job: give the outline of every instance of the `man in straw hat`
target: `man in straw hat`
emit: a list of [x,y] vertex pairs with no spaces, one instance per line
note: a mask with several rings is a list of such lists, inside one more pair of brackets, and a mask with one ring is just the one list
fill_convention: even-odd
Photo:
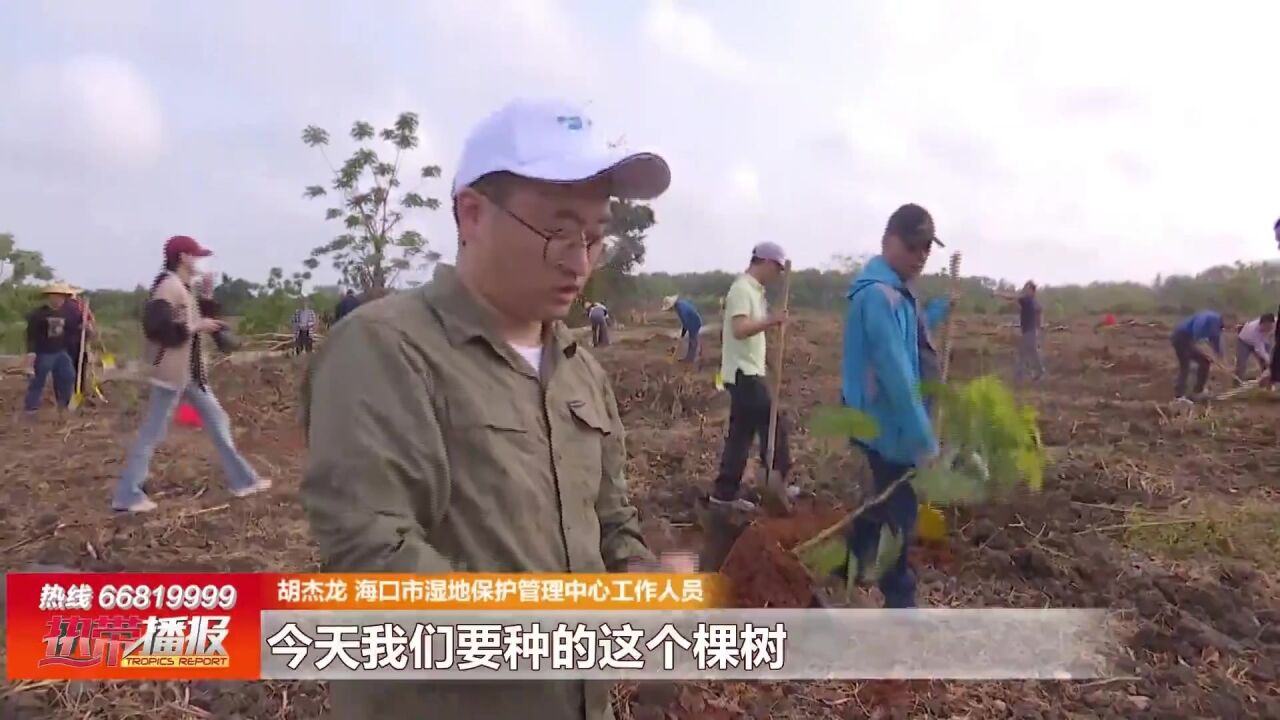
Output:
[[68,323],[63,308],[68,298],[77,293],[76,289],[64,282],[59,281],[46,286],[42,291],[45,302],[30,313],[26,319],[27,368],[31,376],[25,398],[24,408],[29,413],[35,413],[39,408],[46,379],[52,376],[57,407],[60,413],[68,407],[74,388],[76,373],[69,351]]
[[703,319],[691,301],[671,294],[663,299],[662,308],[666,312],[674,309],[681,324],[681,340],[686,339],[686,353],[683,361],[691,363],[695,361],[699,350],[699,336],[703,323]]

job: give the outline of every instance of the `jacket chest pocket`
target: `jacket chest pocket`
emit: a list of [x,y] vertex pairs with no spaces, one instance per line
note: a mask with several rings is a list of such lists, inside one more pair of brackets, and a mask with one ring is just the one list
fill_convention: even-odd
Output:
[[557,450],[557,464],[565,470],[562,474],[571,473],[577,487],[582,487],[587,497],[593,498],[598,493],[602,472],[606,442],[612,441],[613,428],[602,408],[590,400],[575,399],[568,401],[564,409],[567,421],[563,426],[563,431],[558,439],[562,444]]
[[449,398],[446,438],[451,465],[455,471],[464,470],[476,482],[491,482],[502,486],[508,477],[547,462],[546,445],[537,421],[518,411],[514,406],[476,402],[472,396]]

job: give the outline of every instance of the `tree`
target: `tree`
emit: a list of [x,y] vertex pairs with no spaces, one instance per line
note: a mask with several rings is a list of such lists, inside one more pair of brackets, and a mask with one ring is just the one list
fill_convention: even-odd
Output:
[[254,294],[253,299],[243,305],[243,314],[239,329],[243,334],[254,334],[278,331],[287,324],[293,312],[301,303],[305,281],[304,273],[294,273],[288,278],[280,267],[272,267],[264,284],[253,285]]
[[244,307],[250,303],[262,286],[242,278],[233,278],[224,273],[219,284],[214,288],[213,295],[214,299],[221,306],[223,313],[229,316],[239,315]]
[[645,239],[648,231],[657,221],[651,206],[632,201],[615,199],[611,201],[611,219],[604,238],[605,246],[598,266],[584,291],[584,297],[594,301],[607,296],[612,303],[625,303],[635,295],[636,288],[632,274],[636,267],[644,263],[645,251]]
[[[416,209],[437,210],[440,204],[437,199],[420,195],[417,189],[425,180],[440,177],[440,166],[431,165],[421,168],[418,187],[395,198],[401,185],[400,173],[403,154],[419,145],[417,113],[400,113],[393,126],[376,133],[372,125],[363,121],[354,122],[349,134],[359,147],[339,168],[334,168],[324,148],[329,144],[329,132],[314,125],[305,127],[301,138],[307,146],[319,149],[333,173],[330,188],[340,195],[340,203],[326,210],[326,220],[341,220],[346,231],[313,251],[304,263],[309,270],[315,269],[322,257],[329,257],[345,283],[371,295],[380,295],[393,286],[402,272],[434,263],[440,254],[430,251],[426,238],[414,229],[398,230],[407,212]],[[388,162],[372,147],[375,139],[391,145],[395,152]],[[305,189],[304,196],[312,199],[329,194],[324,186],[314,185]]]
[[20,285],[29,279],[51,280],[53,276],[52,270],[45,262],[41,252],[21,249],[17,247],[15,237],[9,233],[0,233],[0,284]]
[[842,254],[834,254],[829,261],[829,266],[831,270],[852,276],[857,274],[870,259],[869,255],[865,253],[856,255],[844,253]]
[[[632,274],[636,267],[643,264],[646,249],[644,243],[648,229],[656,223],[656,217],[651,207],[645,204],[629,200],[615,199],[611,201],[611,220],[605,236],[605,247],[598,266],[584,290],[584,298],[598,301],[601,297],[608,297],[612,303],[626,304],[636,296],[638,287]],[[625,143],[625,137],[621,137],[608,143],[610,148],[619,148]]]

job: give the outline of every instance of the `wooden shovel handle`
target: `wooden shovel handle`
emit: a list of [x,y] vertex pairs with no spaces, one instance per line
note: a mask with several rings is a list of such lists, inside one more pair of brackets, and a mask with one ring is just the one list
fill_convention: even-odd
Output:
[[80,342],[78,350],[78,356],[75,369],[76,370],[75,397],[83,396],[82,377],[81,369],[84,363],[86,355],[87,324],[89,307],[87,298],[80,297],[81,313],[81,319]]
[[[773,370],[773,396],[770,406],[770,416],[768,433],[765,474],[766,486],[771,481],[776,451],[776,436],[783,375],[782,371],[785,352],[786,331],[788,323],[784,321],[779,329],[776,355]],[[791,261],[787,260],[784,266],[782,312],[787,314],[789,307],[789,295],[791,279]]]

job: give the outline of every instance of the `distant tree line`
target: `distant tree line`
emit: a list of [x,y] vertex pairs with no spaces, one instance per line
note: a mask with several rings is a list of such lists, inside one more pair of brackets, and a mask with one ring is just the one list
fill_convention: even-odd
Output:
[[[1242,316],[1275,311],[1280,303],[1280,263],[1238,263],[1213,267],[1195,275],[1158,276],[1151,284],[1132,282],[1097,282],[1084,285],[1040,286],[1039,296],[1048,318],[1063,318],[1085,314],[1152,315],[1179,315],[1210,309]],[[719,302],[738,273],[715,271],[698,273],[641,273],[634,278],[635,291],[618,305],[619,312],[631,309],[656,309],[664,296],[678,294],[691,300],[706,314],[718,314]],[[793,272],[790,301],[791,307],[839,312],[845,308],[845,300],[853,275],[862,266],[859,261],[842,258],[830,269],[804,269]],[[994,291],[1013,292],[1022,284],[983,276],[960,277],[957,311],[970,314],[1015,313],[1014,305],[994,296]],[[945,272],[924,275],[915,283],[920,296],[925,299],[945,295],[950,289]],[[773,287],[770,294],[776,296],[780,288]]]

